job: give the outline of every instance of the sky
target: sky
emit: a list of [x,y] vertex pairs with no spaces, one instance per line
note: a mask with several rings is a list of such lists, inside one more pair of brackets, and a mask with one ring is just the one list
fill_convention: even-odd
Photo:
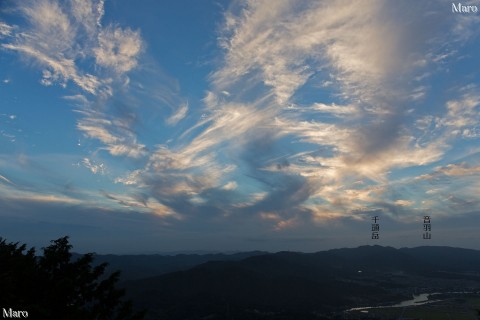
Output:
[[[310,252],[333,248],[375,244],[398,247],[441,245],[480,249],[480,62],[480,12],[455,12],[449,1],[279,1],[31,0],[22,1],[0,0],[0,235],[10,241],[19,241],[39,248],[64,235],[69,235],[76,251],[106,253],[148,253],[182,251],[292,250]],[[422,239],[425,215],[431,218],[431,239]],[[374,216],[379,218],[379,239],[371,239]],[[461,4],[480,6],[477,0]]]

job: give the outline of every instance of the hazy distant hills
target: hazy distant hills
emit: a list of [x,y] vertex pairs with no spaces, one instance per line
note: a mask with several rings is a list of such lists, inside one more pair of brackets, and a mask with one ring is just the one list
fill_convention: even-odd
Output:
[[[112,267],[126,271],[128,280],[124,284],[137,307],[149,309],[151,319],[320,319],[328,313],[355,306],[376,305],[407,299],[414,290],[430,291],[480,289],[480,251],[446,247],[423,247],[398,249],[378,246],[363,246],[352,249],[337,249],[313,253],[282,252],[274,253],[251,252],[228,255],[218,254],[206,255],[148,256],[98,256],[99,260],[110,262]],[[144,279],[139,279],[144,271]]]
[[181,270],[185,270],[200,264],[210,261],[222,261],[241,260],[251,256],[267,254],[266,252],[256,251],[246,252],[228,254],[219,253],[199,254],[190,254],[162,255],[158,254],[148,255],[96,255],[95,258],[96,263],[108,263],[110,271],[121,270],[121,280],[128,280],[139,279]]
[[280,258],[285,264],[290,260],[297,265],[302,264],[315,267],[319,270],[337,272],[334,266],[341,267],[345,271],[349,266],[354,272],[362,269],[375,270],[388,270],[392,271],[396,269],[404,271],[419,272],[423,269],[428,272],[433,268],[440,271],[479,271],[473,268],[480,264],[480,251],[468,249],[445,247],[423,247],[395,249],[391,247],[373,246],[362,246],[357,248],[349,248],[335,249],[310,254],[291,252],[270,253],[261,251],[256,251],[227,254],[219,253],[162,255],[158,254],[148,255],[95,255],[96,262],[100,263],[107,262],[110,270],[122,270],[122,280],[132,280],[145,278],[188,269],[209,261],[239,261],[251,257],[258,257],[247,262],[266,268]]
[[435,270],[441,271],[460,272],[480,272],[480,251],[477,250],[439,246],[421,246],[423,247],[409,248],[403,248],[399,250],[408,255],[416,258],[424,262],[433,265]]

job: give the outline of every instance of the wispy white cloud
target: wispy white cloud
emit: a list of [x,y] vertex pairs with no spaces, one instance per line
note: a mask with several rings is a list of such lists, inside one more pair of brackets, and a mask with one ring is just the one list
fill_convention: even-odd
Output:
[[97,32],[97,28],[102,27],[101,21],[104,15],[104,0],[94,1],[71,0],[71,11],[75,21],[79,23],[85,30],[88,35],[95,35]]
[[175,125],[180,121],[185,118],[189,110],[188,103],[183,103],[185,104],[180,105],[176,111],[175,113],[174,113],[166,120],[167,124],[171,125]]
[[433,173],[426,174],[418,176],[416,179],[423,180],[430,180],[437,179],[442,176],[455,177],[467,176],[472,177],[480,174],[480,166],[470,166],[466,163],[459,164],[450,164],[446,166],[442,167],[436,167]]
[[88,105],[89,101],[84,95],[80,94],[75,94],[77,95],[65,96],[63,98],[69,101],[75,102],[77,107],[80,107]]
[[18,200],[37,202],[53,203],[58,204],[82,204],[83,201],[76,199],[68,197],[51,194],[42,194],[35,192],[29,192],[11,196],[9,199]]
[[105,146],[100,148],[107,150],[111,154],[115,156],[125,156],[135,158],[141,157],[147,154],[147,150],[145,146],[137,141],[136,134],[131,130],[129,120],[113,117],[97,111],[86,109],[88,110],[76,110],[84,116],[78,121],[77,128],[83,132],[86,137],[97,140],[103,143]]
[[111,81],[108,75],[100,73],[96,69],[90,70],[83,69],[81,62],[92,57],[96,59],[97,65],[114,71],[115,75],[120,75],[133,69],[137,64],[137,60],[142,47],[142,40],[138,32],[110,25],[103,28],[101,22],[104,12],[104,0],[97,0],[60,2],[51,0],[42,0],[38,1],[25,1],[17,4],[16,8],[29,23],[26,29],[18,30],[2,23],[2,35],[8,35],[10,39],[1,45],[5,48],[17,51],[24,57],[37,63],[44,69],[41,84],[50,85],[57,83],[65,87],[71,81],[90,94],[98,94],[99,91],[106,92]]
[[103,175],[106,173],[106,167],[104,163],[97,164],[95,161],[89,159],[89,158],[85,158],[82,160],[82,164],[94,174],[98,174]]
[[8,182],[5,184],[0,184],[0,200],[5,201],[19,201],[42,202],[46,203],[67,204],[80,204],[83,202],[81,200],[65,195],[58,194],[54,192],[40,192],[36,190],[28,190],[28,188],[23,187],[16,184],[11,181],[4,176],[0,175],[0,181]]
[[[113,155],[137,158],[145,154],[145,146],[139,143],[128,111],[119,111],[112,107],[113,93],[124,90],[129,78],[124,75],[135,68],[143,45],[139,32],[116,25],[103,26],[101,22],[104,14],[104,0],[97,0],[60,2],[51,0],[42,0],[38,1],[27,1],[15,4],[15,10],[23,15],[28,25],[10,30],[11,36],[1,45],[5,48],[16,51],[24,58],[33,61],[43,69],[42,84],[47,85],[59,84],[66,88],[70,81],[77,85],[83,92],[65,97],[68,101],[73,101],[79,109],[83,118],[78,120],[77,128],[88,138],[97,140],[104,144],[103,148]],[[93,59],[97,63],[92,67],[86,62]]]
[[15,50],[35,59],[43,66],[50,68],[44,70],[41,83],[48,86],[58,82],[63,86],[66,86],[66,81],[71,80],[88,93],[95,94],[96,91],[99,85],[99,80],[94,76],[90,74],[85,74],[83,75],[79,74],[74,64],[74,60],[63,57],[60,53],[58,57],[52,57],[39,50],[33,46],[18,44],[4,44],[3,47],[8,49]]
[[76,47],[77,26],[70,18],[67,12],[68,8],[59,6],[61,5],[55,1],[43,0],[42,1],[26,2],[19,3],[18,10],[23,13],[29,24],[29,29],[16,32],[12,35],[12,41],[3,44],[4,48],[17,51],[27,58],[31,58],[41,66],[45,68],[42,83],[46,85],[50,85],[57,82],[64,86],[70,80],[86,91],[93,94],[95,93],[100,84],[100,80],[95,76],[86,72],[80,71],[76,65],[75,60],[79,57],[79,53]]
[[9,179],[2,175],[0,175],[0,180],[1,180],[8,183],[13,185],[13,182],[9,180]]
[[233,190],[237,189],[238,185],[235,181],[230,181],[222,187],[222,189],[227,190]]
[[342,106],[341,106],[334,104],[329,105],[322,103],[315,103],[312,107],[313,110],[321,112],[328,113],[332,114],[336,116],[344,116],[348,115],[351,116],[358,112],[358,108],[352,105]]
[[129,71],[137,66],[137,60],[142,48],[142,41],[139,32],[112,26],[108,26],[99,32],[98,37],[98,47],[93,49],[96,61],[99,66],[110,68],[117,73],[124,73]]
[[480,137],[480,97],[475,93],[466,93],[461,99],[448,101],[446,105],[447,109],[446,117],[438,119],[438,125],[448,127],[452,130],[451,135],[459,135],[465,138],[476,138]]
[[115,178],[114,182],[117,183],[121,183],[125,185],[140,185],[141,183],[141,178],[142,170],[134,170],[134,171],[127,174],[123,177],[119,177]]
[[10,37],[14,28],[13,26],[9,25],[4,22],[0,21],[0,39],[7,37]]
[[260,73],[260,81],[272,88],[280,104],[290,100],[296,90],[306,84],[314,73],[329,68],[334,70],[334,78],[344,86],[344,95],[351,97],[361,97],[365,99],[374,94],[378,95],[378,87],[385,84],[385,78],[404,69],[408,58],[404,50],[402,41],[405,35],[395,30],[397,26],[387,18],[386,2],[380,1],[371,1],[367,3],[356,1],[348,1],[297,3],[290,1],[277,1],[273,4],[267,1],[253,1],[238,9],[239,14],[228,13],[225,22],[225,32],[222,43],[227,51],[224,67],[213,75],[214,83],[220,88],[226,88],[241,77],[246,77]]

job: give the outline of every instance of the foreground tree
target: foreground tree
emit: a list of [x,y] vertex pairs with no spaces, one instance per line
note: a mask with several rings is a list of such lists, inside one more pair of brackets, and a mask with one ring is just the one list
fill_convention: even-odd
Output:
[[123,301],[124,291],[115,287],[119,278],[119,272],[114,272],[108,277],[104,275],[107,264],[92,266],[93,258],[93,253],[86,254],[76,260],[72,260],[71,247],[67,236],[53,241],[51,245],[43,249],[43,256],[36,258],[34,248],[27,250],[25,245],[20,245],[16,243],[8,243],[0,237],[0,302],[2,307],[28,311],[31,318],[36,319],[67,319],[76,320],[95,319],[99,320],[108,319],[128,320],[143,319],[143,313],[133,313],[130,301]]

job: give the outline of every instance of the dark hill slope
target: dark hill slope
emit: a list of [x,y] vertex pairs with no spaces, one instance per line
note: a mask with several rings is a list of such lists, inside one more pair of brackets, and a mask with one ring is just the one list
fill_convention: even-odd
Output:
[[153,255],[95,255],[95,263],[99,264],[104,262],[108,263],[108,269],[112,271],[121,270],[121,278],[123,281],[140,279],[150,277],[182,270],[186,270],[203,263],[210,261],[233,261],[242,260],[248,257],[267,254],[266,252],[256,251],[250,252],[243,252],[231,254],[189,254],[161,255],[157,254]]

